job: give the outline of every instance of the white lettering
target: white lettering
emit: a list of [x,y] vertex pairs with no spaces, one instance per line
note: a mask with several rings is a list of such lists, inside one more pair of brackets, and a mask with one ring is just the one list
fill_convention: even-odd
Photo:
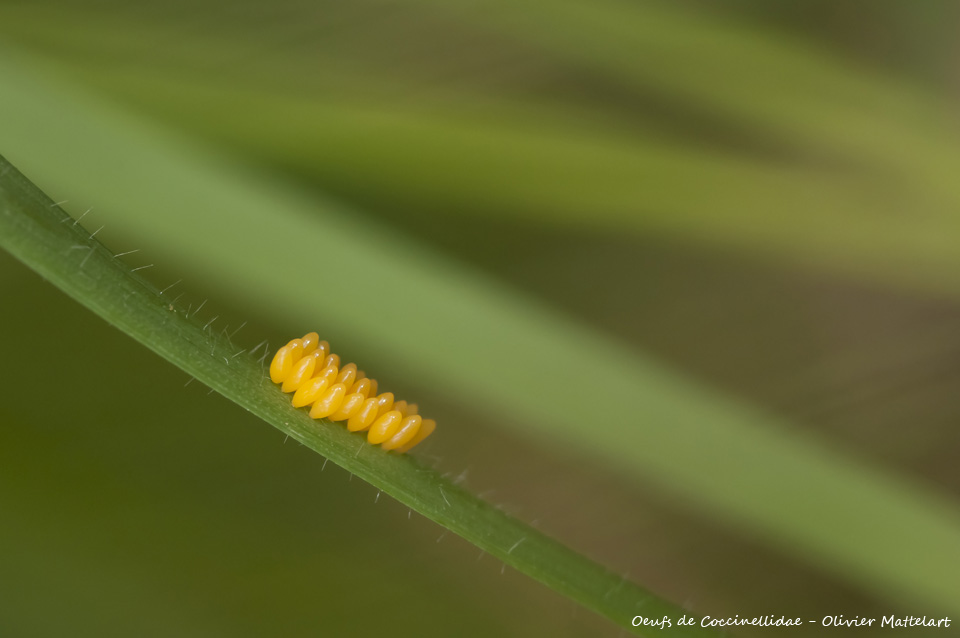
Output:
[[672,627],[672,622],[667,615],[660,619],[651,619],[641,616],[635,616],[632,620],[632,624],[634,627],[645,626],[658,627],[662,629],[666,627]]

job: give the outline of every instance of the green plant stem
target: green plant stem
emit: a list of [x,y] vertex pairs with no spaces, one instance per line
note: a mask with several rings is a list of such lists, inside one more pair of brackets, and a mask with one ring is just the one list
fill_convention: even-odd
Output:
[[[678,618],[688,612],[661,599],[636,584],[590,560],[515,519],[406,456],[388,453],[332,423],[310,419],[304,411],[291,408],[288,398],[263,373],[269,352],[245,352],[214,331],[207,329],[126,266],[10,164],[0,156],[0,244],[63,291],[158,354],[296,440],[513,567],[630,630],[634,616]],[[715,631],[692,627],[675,629],[675,635],[720,635]]]

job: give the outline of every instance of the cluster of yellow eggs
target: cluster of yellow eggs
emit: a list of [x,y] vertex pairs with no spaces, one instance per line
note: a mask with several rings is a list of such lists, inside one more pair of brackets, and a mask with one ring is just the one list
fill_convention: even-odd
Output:
[[380,444],[383,449],[405,453],[428,437],[436,427],[435,421],[420,417],[417,405],[394,400],[394,395],[388,392],[377,394],[377,381],[369,378],[352,363],[341,366],[339,356],[331,353],[329,343],[320,340],[318,333],[312,332],[299,339],[294,339],[278,350],[270,366],[270,377],[273,382],[280,384],[283,392],[293,392],[292,403],[294,407],[310,406],[310,416],[315,419],[326,418],[333,421],[346,421],[347,428],[352,432],[367,431],[367,440],[373,444]]

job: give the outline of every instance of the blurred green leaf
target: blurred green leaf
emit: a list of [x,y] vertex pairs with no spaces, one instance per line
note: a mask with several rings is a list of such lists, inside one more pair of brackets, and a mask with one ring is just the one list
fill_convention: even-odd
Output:
[[[526,23],[545,6],[530,1],[472,18],[522,40],[525,35],[571,65],[586,61],[646,90],[680,91],[675,102],[706,101],[700,109],[723,114],[748,136],[776,140],[781,158],[734,148],[715,148],[663,134],[659,121],[624,121],[624,115],[528,96],[522,100],[505,94],[456,100],[442,94],[416,95],[399,89],[409,76],[394,77],[376,64],[346,64],[329,51],[313,52],[308,37],[278,51],[261,42],[257,55],[238,72],[223,73],[223,68],[248,57],[232,28],[210,26],[201,36],[172,24],[156,24],[127,16],[99,16],[28,8],[6,9],[12,24],[24,25],[17,37],[59,57],[59,63],[118,96],[265,159],[308,173],[334,189],[377,203],[403,206],[437,215],[497,215],[532,218],[539,222],[673,234],[742,249],[884,284],[957,295],[959,287],[955,237],[960,231],[960,191],[953,176],[960,165],[960,140],[946,123],[948,104],[905,83],[871,74],[796,42],[774,38],[746,26],[647,3],[561,3],[534,26]],[[449,6],[438,12],[471,12]],[[775,79],[789,73],[790,83]]]
[[523,112],[485,116],[467,109],[392,106],[295,98],[229,89],[209,80],[199,85],[142,74],[116,76],[106,81],[108,88],[251,154],[308,172],[325,183],[366,198],[434,213],[438,223],[451,223],[458,216],[500,216],[582,228],[665,233],[746,250],[777,261],[785,260],[820,270],[829,268],[870,282],[957,295],[960,291],[960,251],[955,250],[960,221],[916,192],[853,172],[774,164],[687,147],[634,133],[628,136],[599,131],[582,131],[554,118]]
[[761,24],[742,22],[723,14],[667,2],[602,0],[586,3],[577,0],[470,3],[420,0],[422,4],[498,29],[528,43],[535,43],[572,63],[585,63],[614,73],[626,83],[648,89],[657,88],[763,131],[801,147],[834,151],[862,165],[882,167],[928,187],[955,204],[960,192],[952,176],[960,163],[959,131],[952,124],[953,105],[902,78],[888,77],[863,65],[850,62],[823,46]]

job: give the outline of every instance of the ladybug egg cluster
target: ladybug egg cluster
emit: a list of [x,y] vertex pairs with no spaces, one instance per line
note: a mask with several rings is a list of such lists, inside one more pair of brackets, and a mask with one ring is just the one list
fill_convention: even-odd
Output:
[[351,362],[341,366],[339,356],[330,352],[329,343],[320,340],[318,333],[312,332],[299,339],[294,339],[278,350],[270,366],[270,376],[273,383],[281,384],[282,392],[293,393],[292,402],[294,407],[310,406],[310,416],[315,419],[326,418],[333,421],[346,421],[347,428],[352,432],[367,431],[367,440],[373,444],[380,444],[383,449],[405,453],[420,443],[434,431],[436,422],[419,416],[417,405],[394,400],[394,395],[388,392],[377,394],[377,381],[368,377]]

